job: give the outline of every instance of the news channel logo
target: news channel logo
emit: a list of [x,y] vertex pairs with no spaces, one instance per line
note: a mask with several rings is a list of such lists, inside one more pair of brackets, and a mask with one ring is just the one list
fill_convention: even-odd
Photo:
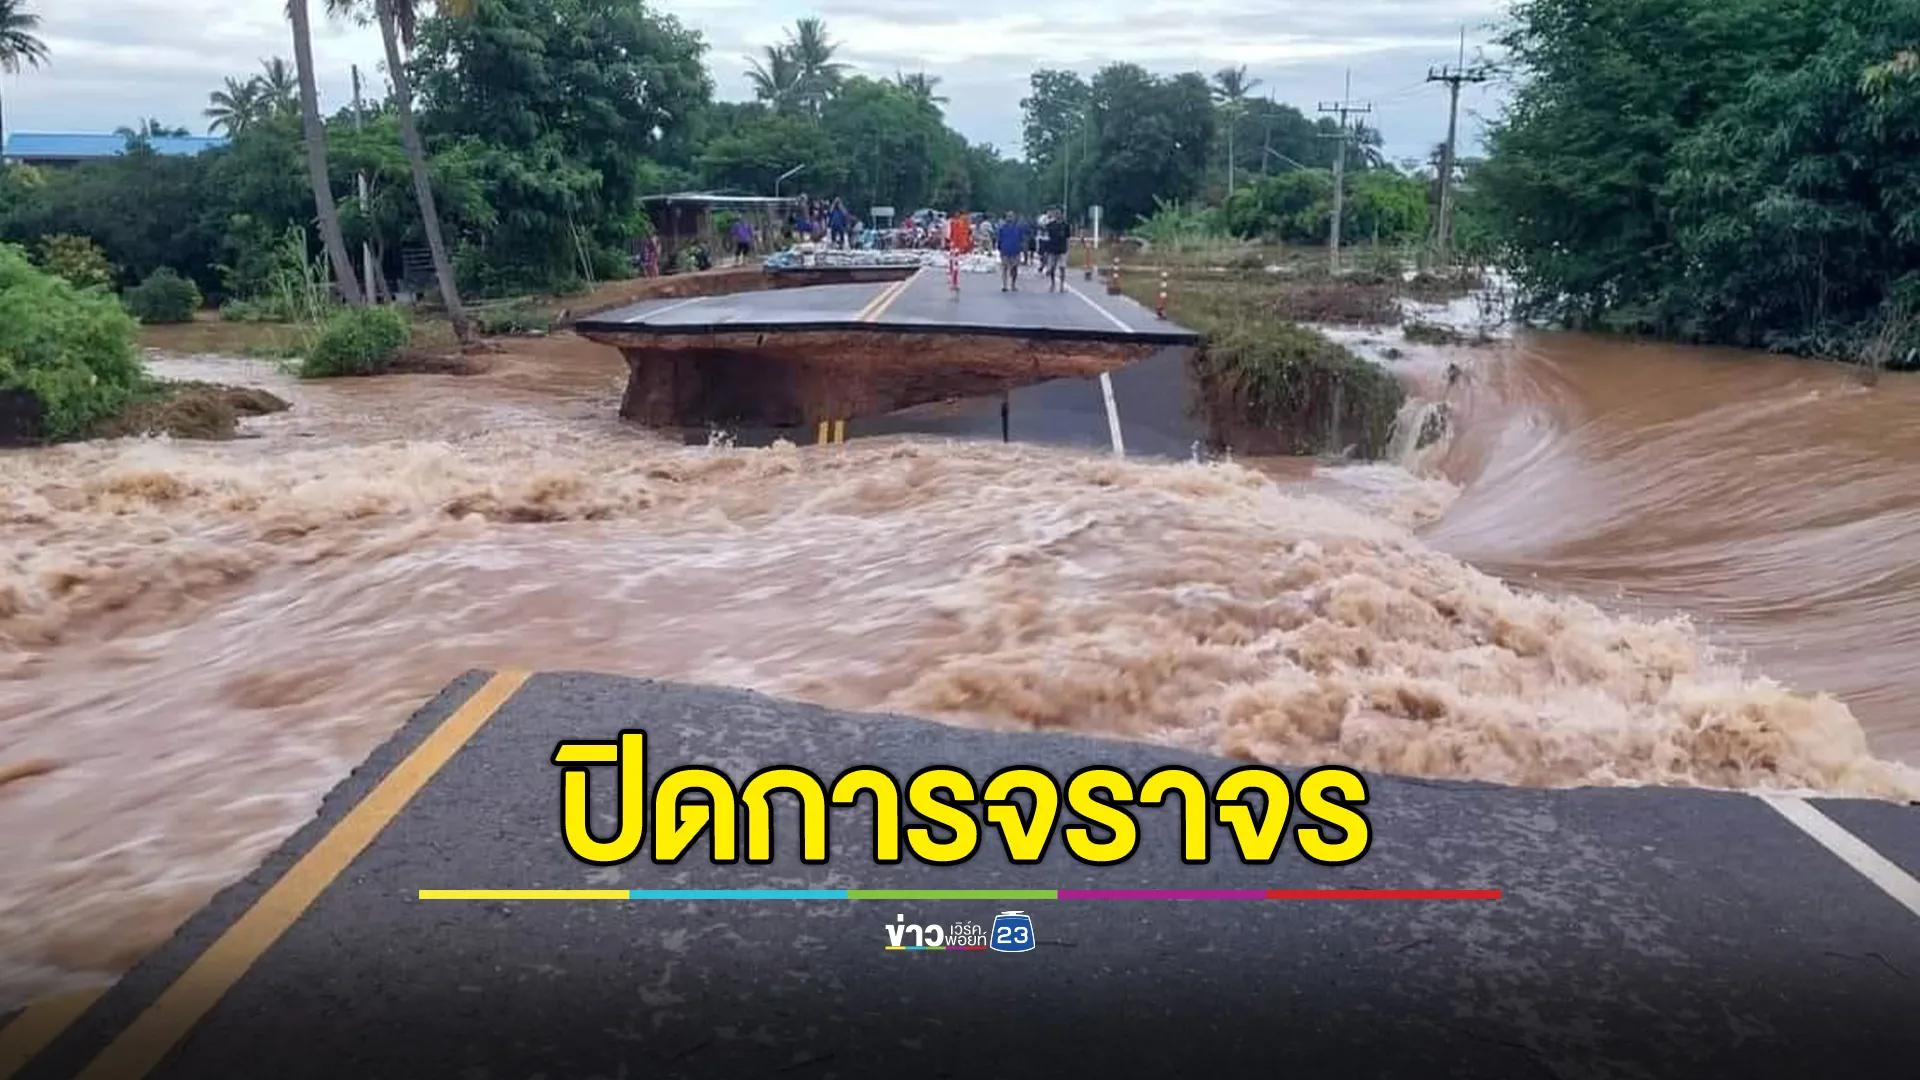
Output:
[[1013,953],[1031,952],[1037,944],[1031,917],[1022,911],[1006,911],[996,915],[988,928],[966,921],[946,925],[907,923],[904,914],[897,914],[894,922],[884,925],[888,951],[917,951],[983,950]]

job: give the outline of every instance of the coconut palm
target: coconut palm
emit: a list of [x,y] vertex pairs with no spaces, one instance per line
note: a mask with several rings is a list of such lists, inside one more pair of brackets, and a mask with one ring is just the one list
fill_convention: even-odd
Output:
[[308,0],[288,0],[286,12],[293,34],[296,70],[310,184],[316,205],[316,215],[323,243],[340,289],[349,303],[358,306],[364,305],[366,300],[345,243],[337,207],[330,184],[325,128],[321,116],[314,68]]
[[1235,142],[1240,119],[1243,113],[1245,100],[1251,92],[1261,84],[1261,79],[1249,79],[1246,66],[1220,68],[1212,78],[1212,91],[1214,99],[1221,103],[1226,114],[1227,185],[1230,197],[1234,190],[1236,155]]
[[[416,198],[443,302],[458,339],[465,344],[472,339],[471,325],[463,305],[441,227],[424,148],[418,132],[412,106],[412,91],[402,51],[413,47],[420,0],[371,0],[373,15],[380,27],[402,141],[409,159]],[[441,0],[441,10],[452,17],[464,17],[472,11],[472,0]],[[339,13],[364,13],[363,0],[327,0],[330,10]]]
[[911,93],[920,103],[938,106],[947,103],[950,99],[935,92],[942,79],[937,76],[929,76],[924,71],[908,75],[896,73],[896,84]]
[[748,79],[753,83],[756,98],[767,103],[776,111],[783,111],[797,101],[800,84],[800,71],[791,53],[783,46],[763,46],[763,59],[749,57]]
[[224,79],[224,88],[209,93],[209,106],[203,113],[209,119],[208,132],[224,131],[229,135],[237,135],[256,125],[263,118],[266,108],[261,81],[258,77],[242,80],[229,76]]
[[1255,78],[1249,78],[1247,68],[1243,66],[1223,68],[1215,73],[1212,79],[1212,91],[1216,100],[1225,104],[1236,105],[1244,101],[1254,89],[1262,85],[1262,80]]
[[[27,67],[38,68],[48,60],[48,52],[45,45],[35,33],[39,25],[39,16],[25,10],[25,0],[0,0],[0,70],[8,74],[17,74]],[[4,140],[4,117],[0,113],[0,141]]]
[[830,40],[824,21],[817,17],[800,18],[789,31],[785,48],[798,72],[798,98],[816,114],[839,87],[843,79],[847,65],[832,60],[840,45]]
[[272,115],[291,114],[298,110],[300,98],[298,77],[292,66],[283,58],[276,56],[262,61],[262,73],[255,77],[263,109]]
[[129,146],[150,144],[150,140],[157,138],[187,137],[191,133],[184,127],[170,126],[152,118],[142,118],[134,127],[123,126],[115,129],[115,134],[126,140]]

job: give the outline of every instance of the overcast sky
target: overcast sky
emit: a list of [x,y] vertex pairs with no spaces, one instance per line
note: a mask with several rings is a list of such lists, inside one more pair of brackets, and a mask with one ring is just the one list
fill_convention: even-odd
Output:
[[[1161,73],[1245,64],[1271,94],[1308,111],[1341,97],[1346,70],[1351,69],[1353,97],[1376,106],[1369,122],[1383,131],[1390,158],[1420,157],[1446,134],[1445,88],[1424,82],[1429,66],[1456,61],[1464,27],[1470,60],[1507,0],[1121,0],[1073,5],[1022,0],[657,0],[656,5],[704,33],[721,98],[746,98],[746,55],[775,40],[797,16],[822,15],[855,70],[881,76],[922,70],[942,78],[949,120],[962,134],[1019,152],[1021,99],[1029,72],[1039,66],[1068,67],[1089,74],[1106,62],[1126,59]],[[252,73],[263,57],[292,54],[282,0],[24,0],[42,18],[41,35],[52,55],[48,67],[2,78],[7,130],[109,131],[147,116],[202,132],[207,95],[226,76]],[[373,82],[381,53],[377,32],[337,22],[315,27],[321,93],[328,109],[349,101],[351,64]],[[1462,94],[1462,139],[1472,145],[1480,126],[1476,116],[1497,112],[1499,89],[1471,86]]]

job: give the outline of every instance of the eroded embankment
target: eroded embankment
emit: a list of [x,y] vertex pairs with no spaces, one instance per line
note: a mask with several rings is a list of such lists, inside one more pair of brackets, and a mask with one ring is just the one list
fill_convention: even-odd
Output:
[[793,427],[831,419],[875,417],[922,405],[992,395],[1054,379],[1087,378],[1154,356],[1162,347],[1107,341],[1042,340],[1000,335],[889,332],[882,330],[797,330],[774,333],[626,334],[595,330],[593,339],[619,348],[631,372],[619,412],[629,420],[655,427]]
[[1193,375],[1205,424],[1212,430],[1216,449],[1244,455],[1330,455],[1377,459],[1387,455],[1393,443],[1396,421],[1407,401],[1405,390],[1390,370],[1361,358],[1306,324],[1316,322],[1398,325],[1401,299],[1420,292],[1419,283],[1340,279],[1222,268],[1211,270],[1188,267],[1166,274],[1122,270],[1119,286],[1140,303],[1157,305],[1164,280],[1167,316],[1204,334],[1205,344],[1194,354]]

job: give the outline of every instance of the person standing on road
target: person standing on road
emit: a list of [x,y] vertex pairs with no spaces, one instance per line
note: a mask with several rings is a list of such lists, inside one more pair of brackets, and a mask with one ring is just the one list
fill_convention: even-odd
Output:
[[1072,228],[1063,211],[1056,207],[1049,214],[1042,231],[1041,248],[1042,271],[1048,279],[1050,292],[1064,291],[1067,271],[1067,260],[1071,244]]
[[830,240],[830,246],[836,249],[844,249],[848,247],[850,215],[839,198],[835,198],[827,215],[827,222]]
[[1025,249],[1027,228],[1013,211],[1007,211],[1004,222],[997,229],[997,244],[1001,257],[1003,292],[1016,291],[1019,271]]
[[959,290],[959,260],[972,251],[973,242],[971,217],[965,211],[955,211],[948,220],[948,250],[950,290],[956,294]]

